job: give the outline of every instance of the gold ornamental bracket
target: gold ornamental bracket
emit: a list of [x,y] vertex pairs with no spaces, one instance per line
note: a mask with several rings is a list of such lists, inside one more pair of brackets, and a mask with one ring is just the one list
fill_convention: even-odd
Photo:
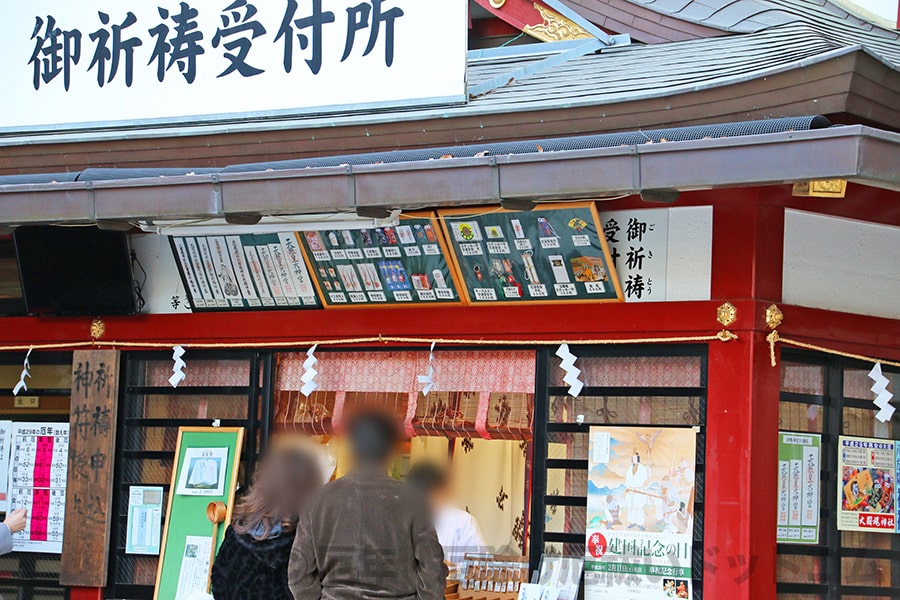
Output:
[[777,329],[783,322],[784,316],[777,304],[772,304],[766,308],[765,315],[765,320],[767,327],[772,331],[767,335],[766,340],[769,344],[771,367],[777,366],[775,346],[780,340],[779,334]]
[[725,302],[717,308],[717,320],[722,326],[727,328],[735,322],[737,317],[737,309],[731,302]]
[[847,180],[841,179],[830,179],[828,180],[816,180],[794,184],[792,190],[792,195],[797,197],[845,198],[847,184]]
[[[536,39],[546,42],[555,42],[582,39],[589,39],[594,37],[591,33],[576,23],[553,10],[535,2],[534,7],[540,14],[543,20],[542,24],[525,26],[523,31]],[[495,5],[495,0],[491,0],[491,4]],[[502,0],[501,6],[506,1]]]
[[98,340],[102,338],[105,334],[106,327],[104,321],[99,318],[95,318],[92,322],[90,326],[90,334],[92,340]]
[[731,302],[725,302],[717,308],[716,319],[723,328],[717,336],[720,341],[728,341],[737,339],[737,335],[728,330],[728,327],[735,323],[737,318],[737,309]]

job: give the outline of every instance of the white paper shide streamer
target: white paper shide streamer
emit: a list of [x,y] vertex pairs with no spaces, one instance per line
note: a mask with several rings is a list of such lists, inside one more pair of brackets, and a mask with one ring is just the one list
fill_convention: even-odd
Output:
[[434,386],[434,376],[435,372],[434,363],[434,349],[437,342],[432,342],[429,357],[429,364],[427,373],[423,375],[418,375],[417,378],[418,382],[423,385],[422,391],[423,395],[427,396]]
[[893,394],[886,389],[891,380],[883,375],[880,363],[876,363],[867,376],[875,382],[870,389],[876,396],[874,400],[874,405],[880,409],[876,416],[880,422],[885,423],[890,421],[896,409],[890,404]]
[[25,379],[31,377],[30,372],[30,355],[33,348],[29,348],[23,363],[23,369],[21,373],[19,382],[16,385],[13,390],[13,394],[16,395],[22,391],[27,391],[28,389]]
[[185,349],[182,346],[178,345],[173,347],[173,372],[168,381],[173,388],[178,388],[176,387],[187,378],[184,370],[186,363],[183,359],[185,353]]
[[300,380],[304,383],[301,388],[301,393],[307,397],[319,388],[316,379],[318,372],[315,368],[318,360],[314,355],[318,345],[313,345],[307,352],[307,359],[303,362],[304,372]]
[[574,397],[579,397],[584,385],[580,378],[581,370],[574,366],[577,358],[570,350],[567,344],[563,343],[558,349],[555,354],[561,359],[560,367],[565,373],[563,380],[569,387],[568,393]]

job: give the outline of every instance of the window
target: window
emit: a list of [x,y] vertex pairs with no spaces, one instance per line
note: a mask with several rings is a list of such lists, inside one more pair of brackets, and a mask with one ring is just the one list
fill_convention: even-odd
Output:
[[530,552],[531,565],[536,568],[543,553],[571,556],[585,556],[585,548],[588,475],[588,446],[590,425],[604,425],[680,427],[698,426],[695,480],[693,553],[692,565],[694,597],[702,600],[704,484],[706,404],[706,346],[642,346],[626,348],[579,348],[575,350],[585,387],[577,399],[567,394],[559,359],[547,349],[538,354],[537,398],[535,402],[534,473],[531,520],[533,541]]
[[256,460],[269,436],[271,397],[265,390],[272,387],[274,362],[271,356],[248,352],[212,353],[189,351],[186,357],[188,378],[177,388],[172,388],[167,381],[172,371],[171,355],[155,353],[132,353],[123,355],[123,364],[125,389],[120,410],[113,510],[117,516],[113,524],[108,597],[138,599],[152,599],[158,564],[158,556],[125,555],[125,549],[129,488],[132,484],[160,486],[165,490],[164,508],[167,504],[179,426],[209,426],[216,418],[225,426],[247,428],[239,479],[241,487],[246,486]]
[[[837,500],[837,444],[839,435],[892,439],[900,439],[900,419],[896,414],[891,423],[881,424],[875,418],[876,408],[873,403],[872,382],[867,375],[872,365],[814,354],[783,351],[781,367],[780,429],[786,431],[822,433],[822,449],[820,543],[815,545],[779,544],[777,562],[778,600],[821,600],[834,598],[855,599],[867,598],[876,600],[900,597],[900,534],[837,531],[836,522]],[[900,371],[884,367],[885,375],[893,381],[888,388],[895,392],[900,384]]]
[[[17,421],[69,422],[70,389],[72,378],[72,357],[70,353],[33,353],[30,358],[31,368],[31,377],[28,381],[28,391],[21,395],[39,397],[39,408],[26,410],[14,408],[14,398],[11,391],[19,380],[24,353],[4,354],[0,360],[0,419]],[[60,555],[17,552],[0,557],[0,598],[62,600],[68,597],[67,591],[59,585]]]

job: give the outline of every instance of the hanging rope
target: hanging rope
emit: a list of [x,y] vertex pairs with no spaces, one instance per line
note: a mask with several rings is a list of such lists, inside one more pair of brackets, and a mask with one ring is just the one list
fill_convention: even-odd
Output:
[[609,345],[708,342],[718,341],[726,342],[738,339],[737,335],[726,329],[711,335],[606,339],[562,340],[558,339],[516,340],[511,339],[407,337],[382,335],[366,337],[264,342],[245,341],[239,342],[200,342],[196,343],[160,342],[96,341],[0,346],[0,351],[45,350],[77,349],[84,348],[111,349],[164,349],[169,350],[174,346],[179,345],[185,348],[200,349],[276,348],[280,349],[307,348],[314,345],[323,346],[371,344],[390,344],[429,345],[433,343],[445,345],[510,346],[557,346],[563,343],[571,345]]
[[770,360],[773,367],[777,366],[775,350],[775,345],[779,343],[795,347],[841,357],[849,358],[875,364],[879,363],[896,367],[900,367],[900,362],[893,361],[852,353],[845,352],[831,348],[816,345],[787,338],[780,336],[777,330],[773,330],[766,338],[770,348]]

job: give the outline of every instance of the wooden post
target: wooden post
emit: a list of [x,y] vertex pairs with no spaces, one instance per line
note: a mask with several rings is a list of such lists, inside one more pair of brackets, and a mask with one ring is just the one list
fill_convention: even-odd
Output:
[[111,513],[117,415],[120,354],[114,350],[74,351],[71,396],[69,462],[66,501],[67,510],[65,519],[60,581],[62,585],[90,588],[103,588],[107,583],[109,550],[111,542],[110,530],[114,517]]

